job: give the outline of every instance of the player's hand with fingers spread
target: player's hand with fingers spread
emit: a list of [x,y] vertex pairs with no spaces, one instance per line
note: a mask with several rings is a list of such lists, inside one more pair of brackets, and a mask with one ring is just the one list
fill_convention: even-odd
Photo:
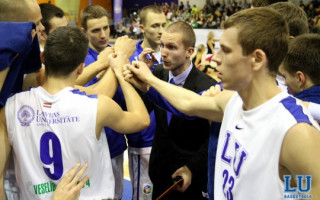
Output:
[[[153,52],[155,51],[150,48],[146,48],[140,53],[139,57],[139,61],[141,61],[147,64],[147,65],[150,69],[154,64],[156,60],[155,55],[154,57]],[[148,54],[151,58],[152,59],[148,59]]]
[[204,92],[203,92],[201,96],[213,97],[219,93],[221,92],[221,88],[220,84],[216,84],[215,86],[211,86],[209,89]]
[[128,56],[128,58],[132,56],[132,55],[135,51],[136,47],[135,49],[136,42],[127,36],[123,36],[118,38],[117,39],[114,46],[114,52],[118,54],[119,53],[124,54]]
[[172,176],[172,180],[173,179],[178,176],[181,176],[183,180],[182,184],[178,184],[176,187],[176,191],[177,190],[180,192],[185,192],[187,189],[191,184],[192,177],[192,173],[188,167],[186,166],[184,166],[176,170]]
[[148,85],[145,83],[136,78],[136,77],[129,69],[129,67],[132,65],[127,64],[123,66],[123,76],[125,80],[132,84],[132,85],[138,89],[143,92],[147,92],[149,89],[149,85]]
[[79,199],[80,191],[85,184],[89,178],[88,176],[84,177],[80,182],[80,179],[86,170],[89,164],[85,164],[78,172],[79,167],[80,169],[80,165],[78,162],[78,164],[65,174],[58,185],[53,195],[52,200],[75,200]]

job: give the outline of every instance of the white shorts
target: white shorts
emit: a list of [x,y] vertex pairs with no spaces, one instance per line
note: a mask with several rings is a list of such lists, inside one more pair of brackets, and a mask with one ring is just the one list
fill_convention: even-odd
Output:
[[148,174],[149,166],[150,155],[151,151],[151,147],[139,148],[128,147],[129,170],[133,191],[133,200],[144,200],[146,195],[151,197],[153,185],[150,179]]
[[117,199],[118,200],[122,198],[123,192],[124,171],[123,170],[123,153],[111,159],[113,172],[114,173],[115,183],[115,199]]

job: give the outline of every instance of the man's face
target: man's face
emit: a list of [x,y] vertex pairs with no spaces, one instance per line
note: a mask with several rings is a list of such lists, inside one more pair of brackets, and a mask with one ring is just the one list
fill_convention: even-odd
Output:
[[93,49],[98,52],[100,52],[107,46],[109,38],[110,31],[109,26],[108,20],[106,16],[103,16],[103,17],[96,19],[89,19],[87,22],[87,30],[85,30],[85,32],[89,41],[89,46]]
[[45,29],[41,22],[42,17],[41,13],[40,8],[36,1],[30,0],[27,1],[28,5],[28,9],[29,9],[26,15],[27,21],[31,21],[35,23],[36,25],[36,30],[39,41],[40,41],[40,37],[42,37],[42,35]]
[[235,28],[229,28],[223,31],[220,41],[220,49],[216,53],[213,59],[217,62],[218,66],[217,67],[218,72],[218,77],[222,82],[223,88],[231,90],[239,91],[246,88],[251,81],[253,73],[250,60],[254,57],[250,55],[246,56],[243,55],[243,50],[238,41],[238,30]]
[[174,75],[177,75],[181,73],[181,68],[182,70],[185,65],[190,65],[190,57],[193,52],[188,51],[188,48],[184,47],[182,40],[184,34],[180,33],[169,33],[165,31],[164,31],[161,37],[161,55],[163,59],[163,65],[164,69],[171,70]]
[[146,20],[145,25],[141,25],[141,30],[144,35],[144,39],[146,39],[150,42],[148,43],[154,43],[158,45],[160,45],[161,42],[160,41],[161,36],[166,23],[166,18],[164,14],[162,13],[157,13],[149,12],[146,17]]
[[290,74],[285,68],[283,64],[281,64],[279,68],[280,75],[284,77],[285,79],[285,83],[288,88],[288,89],[290,93],[290,94],[294,95],[300,91],[298,79],[293,75]]
[[50,25],[50,27],[49,34],[50,34],[56,29],[59,27],[63,27],[68,25],[68,22],[65,16],[61,17],[63,18],[58,17],[54,17],[49,21]]

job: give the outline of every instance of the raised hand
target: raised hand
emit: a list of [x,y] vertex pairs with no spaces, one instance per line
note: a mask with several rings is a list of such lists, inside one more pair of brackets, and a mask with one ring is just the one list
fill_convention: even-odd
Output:
[[122,69],[123,65],[127,64],[128,62],[129,64],[129,60],[127,55],[120,53],[115,53],[110,55],[109,56],[109,62],[112,69],[117,76],[120,75],[122,76],[122,71],[123,71]]
[[114,48],[112,47],[107,47],[102,51],[101,51],[97,58],[97,59],[96,63],[97,62],[102,66],[101,71],[107,69],[109,67],[108,56],[114,52]]
[[128,70],[130,70],[134,76],[138,79],[143,82],[148,83],[149,79],[153,78],[154,77],[152,73],[148,67],[144,62],[138,61],[133,61],[132,64],[127,66]]
[[114,46],[114,51],[116,54],[121,53],[119,54],[124,54],[128,56],[129,59],[135,51],[136,47],[135,49],[136,42],[127,36],[123,36],[118,38],[117,39]]
[[[154,64],[156,60],[155,55],[154,57],[153,52],[155,51],[150,48],[145,48],[141,53],[138,58],[139,58],[139,61],[141,61],[147,64],[147,65],[150,69]],[[149,59],[148,58],[148,54],[151,58],[151,60]]]
[[[123,76],[126,81],[130,83],[136,88],[143,92],[147,92],[149,89],[149,85],[136,78],[136,76],[129,70],[129,66],[132,66],[128,64],[123,66]],[[134,67],[133,65],[132,67]]]

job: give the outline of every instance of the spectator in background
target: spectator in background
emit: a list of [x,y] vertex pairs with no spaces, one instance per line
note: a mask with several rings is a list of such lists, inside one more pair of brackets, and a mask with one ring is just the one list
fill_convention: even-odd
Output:
[[180,1],[179,10],[179,11],[183,11],[184,7],[184,5],[183,1]]
[[[198,46],[196,51],[192,57],[192,61],[193,65],[199,69],[202,66],[200,66],[202,62],[204,56],[206,52],[206,49],[204,45],[202,44],[198,45]],[[202,71],[201,68],[200,70]]]
[[213,31],[210,31],[207,36],[207,43],[206,41],[207,49],[207,54],[210,55],[208,54],[214,55],[215,53],[214,49],[215,45],[216,40],[217,41],[219,41],[215,39],[215,36]]
[[191,8],[189,1],[188,0],[185,6],[184,4],[184,10],[188,10],[189,13]]
[[315,5],[310,2],[307,6],[307,11],[306,9],[307,17],[310,19],[314,19],[318,14],[315,7],[313,6]]
[[165,3],[163,8],[163,12],[165,15],[166,17],[169,12],[169,7],[167,3]]
[[116,35],[115,36],[116,38],[119,37],[126,35],[125,27],[121,24],[123,23],[118,22],[117,24],[116,31]]
[[199,10],[197,6],[195,5],[193,5],[193,7],[191,11],[191,17],[195,17],[193,18],[197,19],[199,15]]

